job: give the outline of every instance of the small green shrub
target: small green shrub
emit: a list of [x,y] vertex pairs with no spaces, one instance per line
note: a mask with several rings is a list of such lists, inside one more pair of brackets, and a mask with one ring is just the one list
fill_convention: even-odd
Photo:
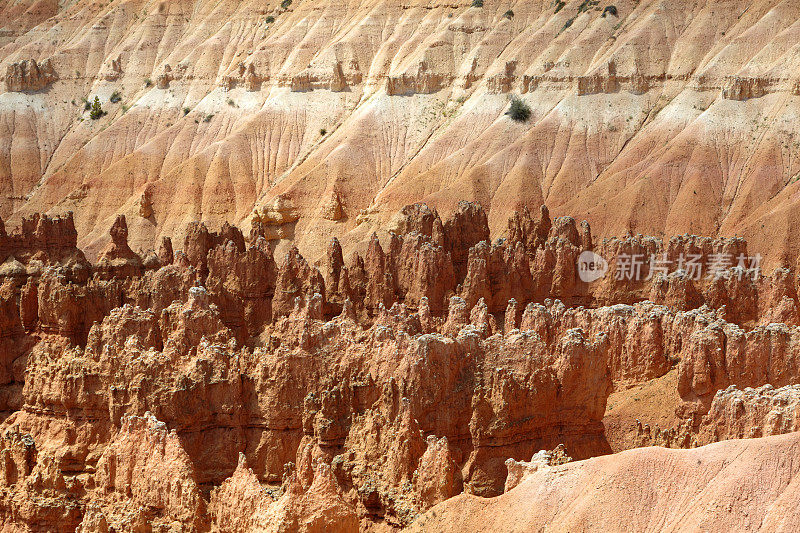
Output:
[[269,16],[267,16],[265,20],[267,24],[271,24],[275,22],[275,17],[271,15]]
[[153,82],[152,82],[151,78],[147,77],[149,78],[145,78],[144,83],[146,85],[144,86],[148,88],[153,86]]
[[286,9],[292,4],[292,0],[282,0],[281,4],[281,8]]
[[212,114],[208,114],[204,117],[203,122],[208,123],[214,118],[214,115]]
[[327,130],[325,128],[321,128],[319,132],[321,136],[325,136],[327,134]]
[[88,111],[91,109],[92,105],[90,101],[86,98],[82,98],[82,100],[84,104],[84,111]]
[[183,110],[183,115],[185,116],[189,114],[190,112],[190,108],[186,107],[184,107]]
[[605,7],[602,13],[602,17],[604,18],[609,14],[615,17],[618,17],[618,11],[615,5],[610,5]]
[[555,3],[555,13],[558,13],[566,5],[564,1],[560,0],[557,0]]
[[101,118],[106,114],[103,110],[100,103],[99,97],[95,96],[93,103],[91,105],[90,118],[93,120],[97,120]]
[[113,103],[118,103],[122,100],[122,96],[120,92],[121,91],[114,91],[110,97],[110,102]]
[[512,96],[509,109],[506,113],[513,120],[519,122],[524,122],[528,121],[531,115],[531,109],[526,103],[517,96]]
[[236,105],[234,100],[232,98],[228,98],[226,103],[228,104],[226,105],[233,107]]
[[575,19],[575,17],[568,19],[565,23],[562,29],[562,31],[568,29],[573,23]]
[[503,17],[508,19],[510,20],[514,17],[514,13],[513,10],[507,10],[503,15]]
[[483,0],[472,0],[471,6],[477,8],[481,8],[485,5],[484,4]]

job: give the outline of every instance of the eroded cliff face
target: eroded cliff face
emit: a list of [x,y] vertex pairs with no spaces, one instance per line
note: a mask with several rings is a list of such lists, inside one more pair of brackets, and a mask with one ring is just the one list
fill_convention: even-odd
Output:
[[[201,219],[215,229],[227,222],[249,229],[259,225],[266,239],[292,240],[308,260],[319,259],[334,235],[347,250],[387,223],[402,206],[422,200],[449,216],[463,199],[482,202],[494,237],[501,236],[513,211],[546,203],[556,214],[586,217],[599,237],[627,234],[743,236],[774,265],[792,266],[800,248],[794,219],[798,168],[793,124],[800,85],[794,43],[799,5],[791,0],[664,2],[659,0],[483,2],[377,1],[171,1],[54,2],[28,0],[1,4],[0,65],[7,91],[0,95],[0,216],[17,223],[36,212],[74,213],[83,249],[95,261],[105,247],[107,231],[119,213],[127,216],[132,250],[156,249],[165,235],[181,242],[189,222]],[[530,121],[518,124],[505,114],[511,94],[520,96],[532,109]],[[108,115],[91,121],[82,99],[97,95]]]
[[[42,530],[119,531],[174,528],[195,531],[389,531],[407,526],[429,508],[462,493],[480,496],[502,495],[541,467],[611,453],[604,422],[610,395],[674,375],[674,426],[652,428],[645,410],[623,421],[630,435],[623,447],[651,444],[684,448],[724,439],[758,437],[797,429],[797,280],[790,269],[742,276],[738,265],[712,276],[654,273],[644,264],[641,280],[616,279],[628,254],[748,253],[743,239],[677,238],[667,241],[639,236],[597,241],[588,225],[566,217],[551,218],[547,207],[517,212],[508,221],[507,238],[491,243],[488,217],[480,205],[464,202],[446,219],[425,204],[407,205],[393,217],[397,232],[371,237],[364,251],[345,255],[337,238],[330,241],[324,259],[310,263],[295,246],[279,254],[258,225],[246,236],[234,225],[211,231],[202,223],[190,224],[180,247],[165,238],[158,251],[141,256],[130,250],[126,217],[115,217],[101,259],[91,264],[80,250],[73,217],[35,216],[9,232],[0,224],[0,378],[0,470],[0,518],[4,525]],[[587,248],[609,259],[607,276],[587,284],[578,274],[578,255]],[[787,323],[774,324],[777,307]]]

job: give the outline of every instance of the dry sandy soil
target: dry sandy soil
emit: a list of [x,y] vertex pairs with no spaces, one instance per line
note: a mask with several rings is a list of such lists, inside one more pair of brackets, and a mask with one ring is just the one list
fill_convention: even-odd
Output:
[[475,532],[571,531],[796,531],[800,524],[796,508],[799,487],[800,434],[722,442],[691,450],[673,450],[655,447],[638,449],[550,468],[530,475],[512,490],[496,498],[484,499],[466,495],[458,496],[435,507],[417,521],[410,531]]

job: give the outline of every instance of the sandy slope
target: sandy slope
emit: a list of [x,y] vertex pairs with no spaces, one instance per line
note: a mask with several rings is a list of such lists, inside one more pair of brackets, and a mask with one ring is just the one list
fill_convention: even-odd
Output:
[[[27,59],[51,60],[59,80],[39,92],[0,92],[0,216],[17,221],[27,212],[74,210],[83,246],[97,252],[116,213],[128,213],[134,248],[150,248],[160,235],[179,235],[188,219],[248,223],[252,210],[281,194],[291,199],[302,217],[291,230],[308,256],[319,257],[330,235],[348,235],[343,244],[359,241],[403,205],[423,199],[448,213],[459,199],[479,200],[487,207],[493,232],[501,234],[510,211],[521,204],[549,204],[553,213],[587,217],[597,235],[621,234],[630,229],[650,234],[716,233],[745,235],[755,250],[792,265],[800,247],[795,229],[798,164],[796,136],[799,4],[793,0],[723,1],[615,0],[616,16],[603,10],[613,2],[568,1],[558,12],[551,0],[517,2],[486,0],[483,8],[470,7],[469,1],[296,0],[285,10],[276,1],[244,0],[235,2],[116,0],[103,4],[79,0],[61,2],[0,2],[0,77],[10,64]],[[521,94],[533,110],[530,122],[518,125],[504,115],[510,94]],[[80,99],[99,95],[108,116],[90,121]],[[339,197],[344,216],[326,220],[321,206]],[[139,218],[139,203],[145,193],[153,203],[153,216]],[[114,90],[123,93],[119,104],[108,102]]]
[[800,524],[797,507],[800,496],[800,434],[795,433],[776,437],[722,442],[691,450],[674,450],[655,447],[638,449],[568,464],[532,474],[514,489],[495,499],[483,499],[462,495],[438,505],[417,521],[412,529],[418,531],[509,531],[796,531]]

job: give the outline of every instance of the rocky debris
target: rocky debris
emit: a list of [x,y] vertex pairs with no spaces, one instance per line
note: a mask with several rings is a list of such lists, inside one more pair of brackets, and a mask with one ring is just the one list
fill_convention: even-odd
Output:
[[282,239],[290,237],[292,225],[299,219],[299,213],[295,208],[291,200],[282,196],[278,196],[270,202],[262,207],[253,211],[252,222],[252,236],[258,235],[269,241]]
[[448,72],[442,72],[432,69],[428,61],[422,60],[409,70],[398,75],[391,75],[386,78],[386,92],[389,96],[398,95],[423,94],[429,94],[437,92],[443,89],[452,83],[453,77],[452,73]]
[[541,450],[534,455],[529,462],[519,461],[510,458],[505,462],[508,469],[508,474],[505,485],[504,492],[508,492],[519,484],[525,477],[546,467],[557,466],[570,462],[573,459],[567,455],[564,444],[560,444],[552,450]]
[[316,89],[323,89],[335,92],[345,91],[354,86],[362,84],[362,74],[355,58],[346,65],[341,61],[332,61],[313,62],[310,66],[291,78],[288,84],[284,82],[281,84],[290,86],[292,91],[308,91]]
[[763,96],[769,92],[773,84],[773,80],[761,78],[745,77],[736,76],[727,79],[725,85],[722,90],[722,95],[723,99],[742,101]]
[[602,93],[615,93],[619,88],[615,63],[611,61],[606,66],[605,72],[597,72],[587,76],[579,76],[577,79],[578,96]]
[[321,214],[322,218],[333,221],[337,221],[342,220],[345,216],[345,211],[339,194],[334,192],[323,205],[321,209]]
[[6,90],[10,92],[33,92],[41,90],[47,87],[57,80],[58,76],[54,68],[50,59],[47,59],[40,64],[34,59],[27,59],[19,62],[11,63],[7,66],[5,80]]
[[118,55],[116,59],[112,58],[107,63],[101,70],[100,76],[106,81],[117,81],[122,74],[122,56]]
[[263,82],[269,79],[268,75],[259,74],[254,63],[247,64],[239,63],[236,71],[223,77],[220,85],[228,92],[238,85],[243,85],[248,92],[256,92],[260,90]]
[[505,94],[510,92],[517,79],[515,73],[517,66],[517,61],[511,60],[513,61],[506,61],[503,72],[494,75],[487,78],[487,89],[490,93],[497,94]]
[[170,82],[176,79],[169,64],[165,64],[161,72],[156,79],[156,87],[159,89],[168,89]]
[[154,213],[153,209],[152,192],[151,188],[147,188],[142,194],[139,201],[139,216],[143,218],[147,219],[152,217]]

